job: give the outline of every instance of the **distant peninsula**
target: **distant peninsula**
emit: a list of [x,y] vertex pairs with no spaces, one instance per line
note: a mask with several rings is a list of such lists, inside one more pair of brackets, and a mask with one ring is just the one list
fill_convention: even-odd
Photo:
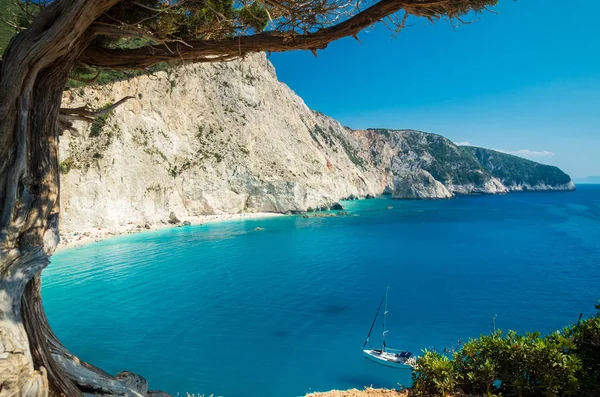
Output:
[[511,191],[552,190],[574,190],[574,185],[570,176],[565,173],[557,167],[542,164],[516,156],[500,152],[493,150],[470,146],[462,146],[462,148],[475,156],[480,164],[482,164],[493,176],[497,178]]

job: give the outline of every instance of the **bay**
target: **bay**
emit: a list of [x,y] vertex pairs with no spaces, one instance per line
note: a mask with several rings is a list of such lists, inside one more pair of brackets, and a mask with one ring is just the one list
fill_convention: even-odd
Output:
[[[386,387],[410,384],[410,372],[384,367],[364,359],[360,350],[386,285],[390,284],[388,346],[420,353],[425,348],[441,350],[496,328],[548,333],[578,319],[579,314],[591,315],[600,296],[600,185],[584,185],[574,192],[513,193],[501,196],[467,196],[445,201],[399,201],[386,198],[345,202],[349,216],[310,218],[294,216],[236,221],[160,230],[115,238],[56,253],[43,276],[43,295],[49,322],[63,343],[75,354],[111,373],[129,369],[149,379],[151,389],[162,389],[175,395],[189,393],[233,397],[301,396],[310,391],[369,386]],[[377,324],[374,334],[382,332]]]

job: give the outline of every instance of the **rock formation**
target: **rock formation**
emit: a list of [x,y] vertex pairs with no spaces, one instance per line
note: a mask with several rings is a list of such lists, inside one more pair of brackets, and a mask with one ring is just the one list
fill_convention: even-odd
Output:
[[570,177],[557,167],[538,163],[523,158],[489,149],[469,146],[463,146],[462,149],[474,155],[477,159],[491,174],[497,178],[511,191],[552,190],[566,191],[575,189],[575,186]]
[[363,149],[362,156],[368,159],[369,164],[387,177],[387,190],[395,198],[417,199],[436,198],[450,198],[457,194],[488,194],[507,193],[507,189],[483,167],[479,163],[475,157],[467,153],[447,139],[439,135],[409,130],[370,129],[365,131],[354,131],[353,134],[362,144]]
[[[340,199],[390,194],[397,198],[450,198],[457,194],[487,194],[506,193],[508,189],[487,163],[474,154],[438,135],[415,131],[396,131],[381,129],[354,131],[327,116],[309,109],[293,91],[277,80],[274,68],[264,55],[253,55],[240,62],[188,65],[103,86],[72,89],[65,93],[63,100],[65,107],[89,106],[96,107],[109,106],[127,94],[135,97],[93,124],[77,123],[78,133],[65,132],[61,140],[61,226],[63,230],[105,226],[111,227],[131,223],[146,225],[195,215],[249,212],[300,212],[336,208]],[[551,185],[535,184],[529,188],[547,188]]]

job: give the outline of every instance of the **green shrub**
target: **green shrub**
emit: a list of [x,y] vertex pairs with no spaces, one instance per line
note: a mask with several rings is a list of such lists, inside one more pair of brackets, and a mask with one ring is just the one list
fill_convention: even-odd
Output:
[[[423,356],[417,358],[413,374],[413,388],[418,396],[442,396],[450,394],[467,395],[510,396],[530,397],[545,396],[600,396],[600,313],[554,333],[545,336],[535,333],[517,334],[514,330],[504,334],[501,330],[470,340],[459,349],[449,354],[443,354],[433,351],[424,351]],[[600,304],[595,307],[600,311]]]
[[107,119],[109,115],[105,115],[94,119],[94,120],[91,125],[89,136],[90,137],[99,137],[101,134],[102,130],[106,124]]
[[69,157],[60,163],[59,168],[60,173],[64,175],[68,174],[70,171],[74,166],[74,161],[72,157]]
[[594,316],[584,320],[580,320],[574,325],[567,327],[564,331],[564,336],[572,341],[574,345],[572,353],[580,359],[581,365],[579,370],[576,375],[579,381],[580,394],[584,396],[600,396],[600,304],[596,305],[598,313]]
[[[68,81],[67,86],[68,89],[82,87],[90,85],[94,85],[99,86],[109,84],[115,82],[128,80],[138,76],[149,75],[161,71],[165,71],[169,69],[169,65],[165,63],[160,63],[143,70],[116,70],[102,69],[96,78],[97,70],[95,70],[83,67],[75,68],[72,72],[71,77]],[[78,80],[95,80],[91,83],[88,83]],[[174,84],[172,81],[171,83],[172,87]]]
[[423,356],[418,358],[415,370],[413,373],[413,388],[418,396],[447,395],[455,392],[457,385],[457,374],[454,361],[447,356],[434,351],[425,350]]

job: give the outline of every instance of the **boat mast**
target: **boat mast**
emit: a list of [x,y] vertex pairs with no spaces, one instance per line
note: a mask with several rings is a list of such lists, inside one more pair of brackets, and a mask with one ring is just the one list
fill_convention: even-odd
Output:
[[382,352],[385,352],[386,344],[386,335],[387,337],[388,330],[386,330],[386,319],[388,311],[387,309],[388,305],[388,299],[389,285],[387,285],[386,288],[385,299],[385,303],[383,321],[382,345]]
[[376,315],[374,318],[371,326],[366,339],[363,345],[362,349],[364,350],[368,343],[369,343],[371,334],[373,329],[375,325],[381,308],[383,304],[385,298],[383,296],[381,300],[377,310]]

